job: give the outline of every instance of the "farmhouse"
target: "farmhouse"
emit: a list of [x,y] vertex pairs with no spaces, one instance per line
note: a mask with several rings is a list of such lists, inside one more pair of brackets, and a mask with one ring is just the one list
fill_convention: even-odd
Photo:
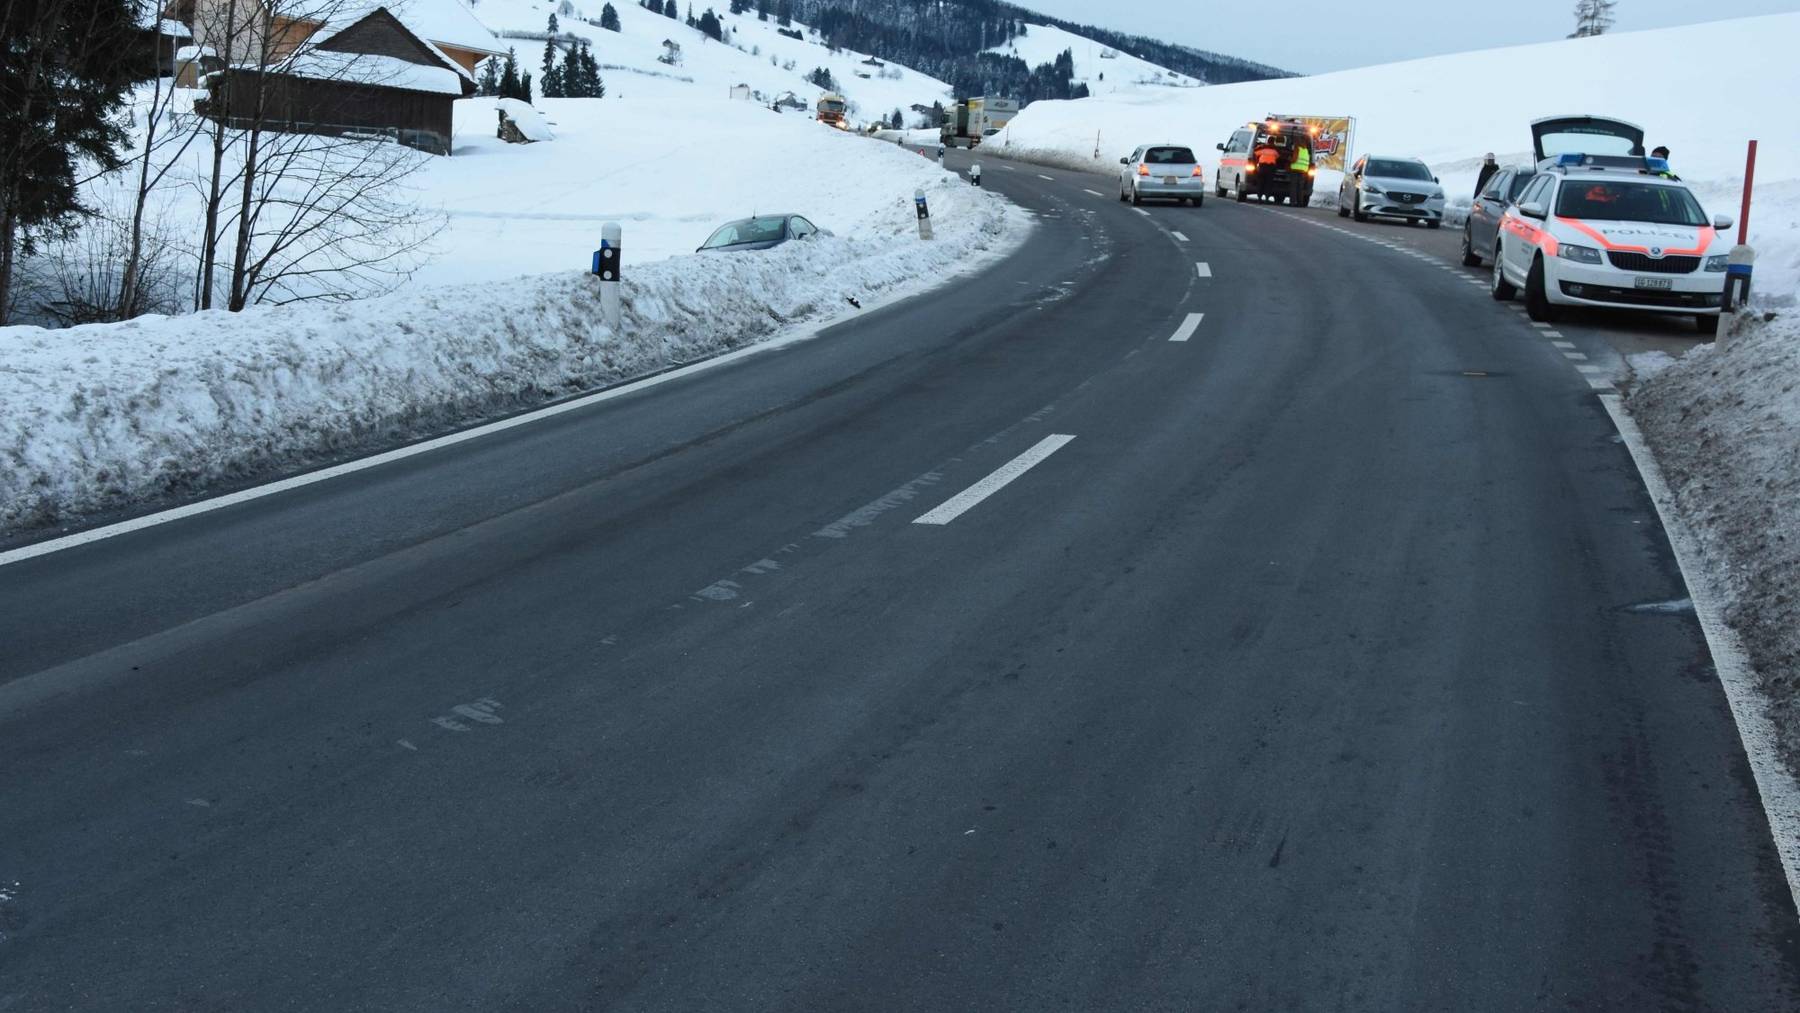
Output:
[[360,0],[304,0],[177,0],[169,12],[189,24],[196,44],[216,56],[221,69],[203,76],[207,95],[196,108],[202,113],[242,127],[258,119],[268,129],[325,134],[378,133],[429,153],[449,154],[453,101],[474,94],[473,70],[481,59],[500,54],[499,43],[459,0],[397,0],[393,8]]

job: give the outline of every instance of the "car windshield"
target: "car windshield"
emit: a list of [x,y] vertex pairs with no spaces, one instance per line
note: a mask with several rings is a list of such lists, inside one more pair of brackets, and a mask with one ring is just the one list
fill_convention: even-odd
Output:
[[773,242],[783,238],[786,219],[779,217],[740,220],[721,227],[703,244],[703,249],[714,249],[750,243]]
[[844,102],[836,101],[824,101],[820,103],[820,108],[828,112],[843,112],[847,106]]
[[1397,160],[1372,159],[1366,164],[1365,175],[1375,177],[1429,181],[1433,178],[1430,171],[1423,163]]
[[1690,226],[1705,225],[1705,216],[1692,194],[1682,187],[1639,182],[1570,180],[1565,182],[1558,197],[1556,211],[1559,216],[1588,220],[1623,221]]
[[1196,160],[1191,150],[1185,147],[1160,147],[1148,149],[1145,156],[1145,162],[1151,164],[1194,164]]

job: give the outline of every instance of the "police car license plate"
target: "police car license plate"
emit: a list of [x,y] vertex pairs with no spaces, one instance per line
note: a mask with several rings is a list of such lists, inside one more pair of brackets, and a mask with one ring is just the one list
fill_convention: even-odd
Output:
[[1666,291],[1672,289],[1672,279],[1657,277],[1641,277],[1634,278],[1634,288],[1641,290],[1651,290]]
[[1177,185],[1178,181],[1177,177],[1173,176],[1165,176],[1163,179],[1163,183],[1170,186]]

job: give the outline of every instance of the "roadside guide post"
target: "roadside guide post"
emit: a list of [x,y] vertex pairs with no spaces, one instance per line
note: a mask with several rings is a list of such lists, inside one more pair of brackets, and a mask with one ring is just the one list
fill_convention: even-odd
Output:
[[933,238],[930,214],[926,197],[922,189],[916,189],[914,198],[919,229],[920,239],[929,240]]
[[981,187],[982,172],[982,168],[979,161],[971,164],[970,173],[970,177],[973,185],[976,187]]
[[605,222],[602,226],[601,248],[594,252],[591,271],[600,278],[602,312],[606,325],[616,333],[620,330],[621,320],[620,290],[622,266],[622,229],[618,222]]
[[1724,312],[1733,313],[1748,300],[1750,294],[1755,252],[1747,243],[1749,220],[1758,142],[1752,139],[1748,143],[1746,168],[1739,222],[1738,242],[1729,254],[1727,262],[1727,274],[1722,306]]

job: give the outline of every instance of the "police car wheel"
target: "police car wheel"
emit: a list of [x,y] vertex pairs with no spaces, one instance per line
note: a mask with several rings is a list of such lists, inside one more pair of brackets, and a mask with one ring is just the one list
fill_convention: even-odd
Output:
[[1196,207],[1202,207],[1204,203],[1204,195],[1200,195],[1193,198],[1193,205]]
[[1490,291],[1494,300],[1503,302],[1510,301],[1516,294],[1516,289],[1505,277],[1503,266],[1503,247],[1497,246],[1494,255]]
[[1548,300],[1545,288],[1545,268],[1541,255],[1534,260],[1526,281],[1525,298],[1527,313],[1531,320],[1545,323],[1554,321],[1556,314],[1555,307]]
[[1215,196],[1219,198],[1224,198],[1227,194],[1227,188],[1215,181]]
[[1236,194],[1236,202],[1243,203],[1247,201],[1247,195],[1242,178],[1238,177],[1235,190]]

